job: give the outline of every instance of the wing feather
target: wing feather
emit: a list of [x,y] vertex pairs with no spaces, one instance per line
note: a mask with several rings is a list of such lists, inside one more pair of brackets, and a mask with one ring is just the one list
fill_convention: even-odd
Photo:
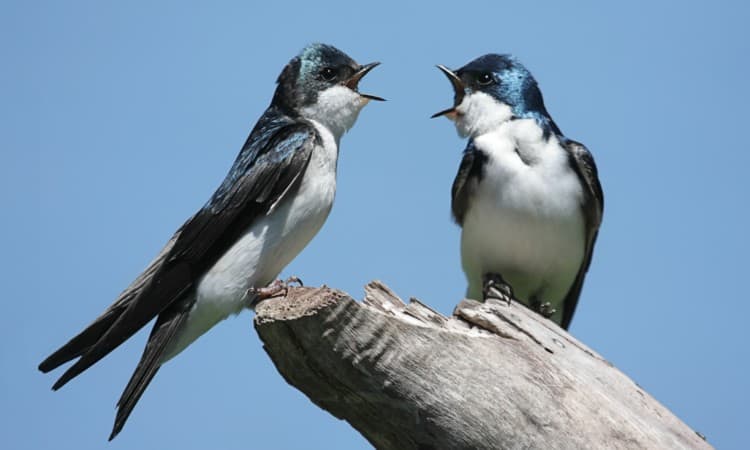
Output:
[[[256,218],[268,212],[269,208],[292,190],[306,168],[315,144],[320,139],[313,126],[306,121],[296,120],[269,109],[254,128],[226,178],[206,205],[185,223],[148,267],[99,318],[42,362],[39,366],[40,371],[48,372],[70,360],[80,357],[60,378],[52,388],[57,389],[101,359],[153,319],[186,296],[196,279],[215,262]],[[148,345],[144,357],[149,351]],[[163,351],[163,344],[158,350]]]
[[452,201],[451,205],[453,218],[457,224],[463,225],[464,216],[469,206],[469,202],[473,195],[484,173],[484,165],[487,160],[487,156],[473,144],[470,140],[465,150],[455,179],[452,186]]
[[582,182],[584,189],[583,203],[581,205],[585,221],[585,246],[584,259],[573,283],[564,301],[564,307],[561,325],[564,329],[568,329],[574,313],[582,288],[585,276],[591,262],[594,247],[603,215],[604,201],[603,192],[599,181],[597,168],[592,155],[584,145],[576,141],[566,140],[563,144],[569,154],[571,165],[577,173]]

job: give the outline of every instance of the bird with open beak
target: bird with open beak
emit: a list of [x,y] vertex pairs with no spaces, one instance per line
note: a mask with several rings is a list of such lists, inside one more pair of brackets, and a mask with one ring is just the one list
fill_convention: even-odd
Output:
[[459,134],[469,138],[460,166],[452,187],[452,211],[454,219],[461,227],[461,262],[468,282],[467,297],[481,300],[489,297],[514,298],[566,328],[570,325],[590,263],[603,212],[603,195],[593,157],[584,145],[565,137],[546,109],[536,80],[517,59],[509,55],[487,54],[454,71],[438,65],[453,86],[455,104],[432,117],[445,116],[453,121]]
[[107,355],[152,320],[156,319],[142,356],[118,403],[118,409],[110,440],[120,432],[132,410],[162,364],[178,354],[217,323],[254,305],[260,300],[284,290],[284,282],[272,282],[320,230],[332,207],[336,186],[336,172],[340,138],[354,123],[365,103],[382,98],[358,92],[359,81],[379,63],[360,65],[343,52],[330,45],[312,44],[291,60],[280,74],[272,101],[249,135],[227,176],[205,205],[179,228],[160,253],[137,279],[91,324],[38,365],[41,371],[48,372],[71,360],[76,360],[52,387],[56,390]]

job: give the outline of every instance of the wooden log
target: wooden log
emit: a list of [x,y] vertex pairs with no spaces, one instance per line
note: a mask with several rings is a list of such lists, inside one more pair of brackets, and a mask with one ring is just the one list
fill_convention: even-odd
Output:
[[377,449],[645,449],[712,448],[708,443],[610,363],[550,321],[516,303],[461,301],[449,319],[414,299],[407,305],[380,281],[368,284],[363,304],[357,302],[344,292],[327,288],[291,288],[286,296],[263,301],[256,308],[255,327],[269,356],[287,382],[307,395],[315,404],[352,425]]

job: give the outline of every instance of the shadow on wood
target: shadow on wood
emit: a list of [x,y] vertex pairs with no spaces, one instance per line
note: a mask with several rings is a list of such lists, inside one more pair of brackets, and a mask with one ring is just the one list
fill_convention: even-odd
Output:
[[711,448],[702,438],[612,365],[550,321],[515,303],[462,301],[449,319],[414,300],[407,305],[380,281],[368,284],[364,303],[358,303],[344,292],[327,288],[291,288],[286,296],[263,301],[256,308],[255,328],[281,375],[318,405],[338,418],[346,420],[378,449],[498,449],[505,448],[572,449],[580,448],[621,449]]

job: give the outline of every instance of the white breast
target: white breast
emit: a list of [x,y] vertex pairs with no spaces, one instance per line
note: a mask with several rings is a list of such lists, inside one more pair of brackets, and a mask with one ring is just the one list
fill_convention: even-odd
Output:
[[196,300],[184,325],[163,360],[168,360],[217,323],[230,315],[240,313],[247,305],[247,289],[251,287],[264,287],[277,277],[283,268],[305,247],[321,228],[331,209],[335,195],[338,146],[341,137],[354,123],[367,100],[351,89],[337,85],[320,92],[315,103],[301,109],[300,114],[313,124],[323,142],[313,150],[309,164],[297,190],[272,208],[267,216],[257,219],[236,242],[199,281],[196,291]]
[[498,272],[513,286],[516,296],[527,301],[530,295],[539,295],[539,300],[559,303],[567,293],[582,262],[584,249],[584,223],[581,207],[583,191],[577,176],[568,163],[567,154],[553,135],[549,140],[543,138],[541,128],[531,119],[505,122],[493,131],[477,136],[474,145],[488,155],[485,172],[464,219],[461,246],[463,267],[469,282],[468,297],[481,298],[483,273]]
[[229,249],[199,281],[196,291],[196,301],[178,338],[164,359],[168,360],[217,323],[231,315],[241,312],[247,305],[246,291],[251,287],[264,287],[276,278],[284,267],[291,262],[320,230],[330,211],[334,200],[336,185],[336,168],[338,152],[337,140],[328,129],[314,122],[323,144],[314,148],[309,164],[300,183],[298,191],[284,199],[267,216],[257,219],[234,245]]

